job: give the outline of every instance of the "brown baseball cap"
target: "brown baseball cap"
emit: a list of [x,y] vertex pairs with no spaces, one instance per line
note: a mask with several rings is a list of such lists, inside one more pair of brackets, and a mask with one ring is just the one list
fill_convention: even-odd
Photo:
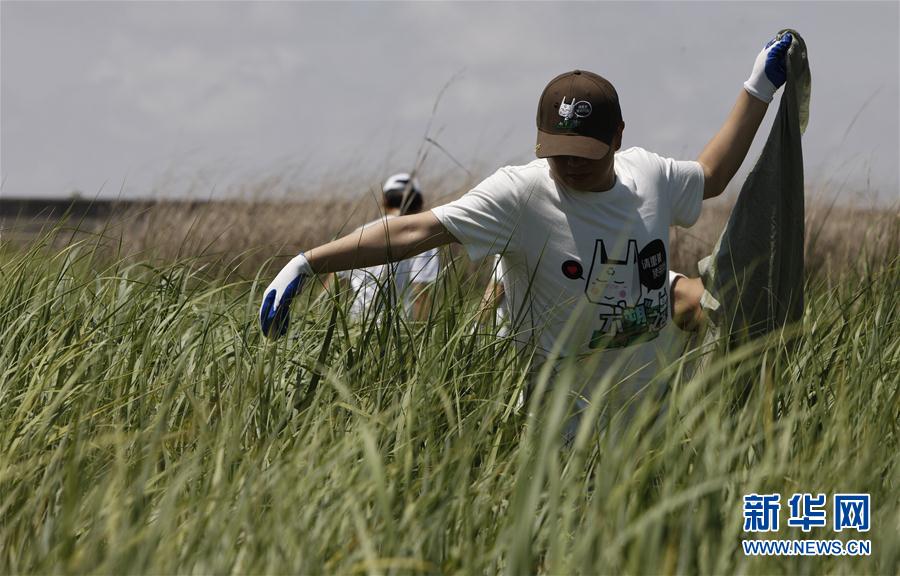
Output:
[[562,155],[575,156],[593,159],[601,159],[607,154],[622,118],[617,92],[611,83],[599,75],[587,71],[575,70],[560,75],[549,82],[540,98],[537,114],[537,143],[535,147],[536,157],[543,158]]

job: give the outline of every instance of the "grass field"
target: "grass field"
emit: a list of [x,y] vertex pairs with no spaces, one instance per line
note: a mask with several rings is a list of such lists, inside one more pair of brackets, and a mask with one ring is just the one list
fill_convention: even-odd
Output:
[[[388,322],[362,331],[346,326],[341,308],[325,297],[296,302],[291,336],[274,344],[262,341],[255,321],[262,290],[275,270],[247,279],[228,271],[255,268],[259,253],[243,253],[228,260],[168,254],[166,260],[122,256],[117,238],[89,236],[74,243],[48,235],[23,248],[0,243],[0,573],[541,573],[897,574],[900,569],[900,272],[897,220],[892,218],[877,249],[858,250],[842,277],[820,271],[809,280],[805,318],[790,346],[780,334],[717,360],[700,377],[687,381],[674,365],[668,411],[657,418],[658,404],[642,401],[629,421],[615,420],[603,431],[584,428],[572,448],[561,448],[558,434],[565,406],[565,379],[533,410],[515,410],[525,376],[510,344],[476,331],[476,300],[482,287],[464,264],[447,268],[434,292],[433,316],[425,323]],[[781,492],[783,505],[794,492],[833,493],[871,493],[871,529],[867,534],[782,528],[777,538],[870,539],[873,551],[869,557],[745,557],[742,552],[742,494]]]

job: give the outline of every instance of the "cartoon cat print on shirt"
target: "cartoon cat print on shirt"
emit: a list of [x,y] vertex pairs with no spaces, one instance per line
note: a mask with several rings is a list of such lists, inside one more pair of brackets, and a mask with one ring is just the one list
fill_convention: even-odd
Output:
[[601,331],[609,332],[614,324],[617,332],[622,330],[621,319],[625,310],[636,305],[641,295],[641,291],[637,265],[638,252],[636,240],[631,239],[628,243],[626,258],[623,260],[609,259],[603,240],[596,240],[593,261],[587,279],[586,295],[589,301],[597,305],[600,309],[599,316],[602,321]]
[[[585,294],[588,301],[596,305],[596,324],[588,344],[590,348],[606,347],[611,348],[627,346],[637,342],[654,339],[667,322],[669,301],[665,247],[661,240],[653,240],[639,251],[636,239],[629,239],[624,259],[611,258],[607,244],[601,239],[596,239],[590,270],[586,279]],[[563,273],[570,279],[581,278],[580,274],[570,274],[567,270],[576,270],[577,261],[570,260],[563,263]]]

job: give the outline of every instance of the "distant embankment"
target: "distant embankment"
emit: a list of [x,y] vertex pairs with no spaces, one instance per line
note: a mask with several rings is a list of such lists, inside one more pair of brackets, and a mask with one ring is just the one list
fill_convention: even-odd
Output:
[[[157,203],[152,201],[114,200],[62,199],[1,198],[0,198],[0,219],[7,220],[29,220],[33,219],[46,220],[58,220],[66,215],[74,219],[102,219],[116,213],[123,213],[136,208],[141,209]],[[191,202],[167,201],[166,204],[181,205],[189,208],[198,202]]]
[[[220,202],[165,200],[93,200],[77,198],[64,199],[0,198],[0,233],[3,239],[18,245],[28,244],[43,233],[58,228],[76,233],[62,236],[70,241],[84,234],[90,235],[102,231],[110,237],[120,236],[132,243],[139,240],[142,246],[167,243],[173,234],[180,237],[196,223],[197,217],[210,211],[222,211],[226,203]],[[247,212],[232,208],[224,211],[231,213]]]
[[122,222],[128,218],[132,223],[140,218],[135,216],[146,214],[164,205],[168,214],[187,214],[197,209],[204,202],[169,201],[161,202],[142,200],[93,200],[77,198],[59,199],[0,198],[0,233],[5,240],[9,240],[16,244],[26,243],[62,222],[66,229],[77,229],[81,232],[90,233],[97,231],[115,222]]

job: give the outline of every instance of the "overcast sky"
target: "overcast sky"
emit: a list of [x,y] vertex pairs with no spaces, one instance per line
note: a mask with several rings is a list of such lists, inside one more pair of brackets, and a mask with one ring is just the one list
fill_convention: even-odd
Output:
[[[782,27],[796,28],[807,41],[813,81],[810,124],[803,140],[807,182],[827,194],[849,199],[880,194],[882,201],[898,201],[900,34],[898,2],[713,3],[709,2],[554,3],[54,2],[4,2],[0,5],[2,196],[66,196],[76,189],[86,196],[181,194],[191,185],[212,196],[228,194],[241,184],[270,176],[299,185],[352,175],[375,180],[412,165],[440,90],[452,79],[437,110],[431,134],[444,149],[479,179],[501,165],[533,159],[536,103],[544,84],[557,73],[578,67],[598,72],[617,86],[626,124],[624,146],[638,146],[681,159],[695,158],[726,117],[763,43]],[[422,174],[423,182],[458,171],[444,153],[432,148]],[[739,178],[753,163],[777,110],[775,101]]]

